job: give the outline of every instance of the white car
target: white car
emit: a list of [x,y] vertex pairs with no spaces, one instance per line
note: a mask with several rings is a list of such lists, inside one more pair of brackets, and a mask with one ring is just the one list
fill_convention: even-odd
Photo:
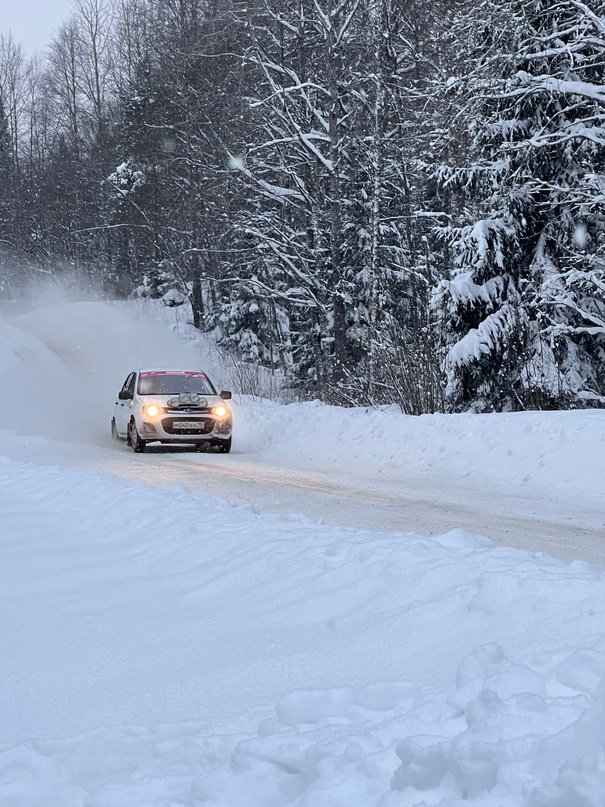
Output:
[[215,445],[221,453],[227,453],[231,450],[232,436],[232,419],[231,412],[225,401],[231,398],[231,393],[227,391],[218,393],[205,373],[198,371],[167,369],[143,369],[131,371],[118,395],[111,424],[111,431],[113,439],[125,439],[137,454],[144,451],[148,442],[157,442],[171,444],[194,443],[199,450]]

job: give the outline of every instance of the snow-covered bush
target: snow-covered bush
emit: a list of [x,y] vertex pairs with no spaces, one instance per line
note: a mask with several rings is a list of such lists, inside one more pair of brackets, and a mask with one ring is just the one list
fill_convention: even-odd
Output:
[[164,260],[144,274],[142,281],[133,291],[132,297],[139,298],[162,299],[165,305],[172,307],[183,305],[188,300],[188,290],[171,261]]

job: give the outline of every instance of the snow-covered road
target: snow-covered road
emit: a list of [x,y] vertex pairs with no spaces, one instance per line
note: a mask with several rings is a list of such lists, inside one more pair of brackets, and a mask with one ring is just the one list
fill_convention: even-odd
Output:
[[462,528],[472,533],[489,537],[495,544],[549,554],[567,561],[581,559],[605,569],[605,505],[593,502],[580,502],[553,492],[512,493],[503,488],[465,484],[439,476],[414,473],[401,468],[381,468],[370,463],[354,467],[342,461],[271,458],[252,447],[236,443],[232,455],[199,454],[186,450],[151,447],[146,455],[135,455],[122,444],[95,445],[6,438],[4,454],[18,460],[98,471],[159,487],[177,486],[222,498],[234,504],[248,506],[258,512],[288,513],[297,512],[322,523],[386,532],[408,531],[427,536],[440,535],[452,529]]
[[565,560],[583,559],[605,569],[605,507],[581,505],[550,495],[536,494],[524,497],[501,490],[479,489],[404,471],[371,466],[354,469],[341,462],[270,463],[260,454],[231,455],[226,463],[221,456],[156,456],[154,463],[129,460],[125,462],[96,456],[93,464],[116,475],[157,485],[175,484],[221,497],[235,504],[250,504],[266,512],[299,512],[329,524],[381,531],[408,531],[427,536],[442,534],[456,528],[463,528],[473,533],[490,537],[496,544],[552,554]]
[[285,406],[243,399],[234,403],[236,438],[230,456],[155,449],[139,456],[107,436],[114,395],[130,368],[144,363],[203,365],[224,387],[223,368],[207,347],[171,339],[164,324],[141,323],[129,308],[91,303],[45,309],[0,325],[0,416],[6,429],[0,436],[0,803],[1,807],[463,807],[601,807],[605,800],[605,576],[582,561],[605,568],[605,413],[600,411],[408,418],[395,411],[340,410],[314,403]]

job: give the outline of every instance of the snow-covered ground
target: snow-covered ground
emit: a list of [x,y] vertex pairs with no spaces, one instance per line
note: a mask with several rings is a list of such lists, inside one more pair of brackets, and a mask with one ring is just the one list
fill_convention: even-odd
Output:
[[[91,303],[48,308],[0,324],[0,415],[6,429],[0,437],[0,806],[9,807],[408,807],[424,805],[502,807],[602,807],[605,799],[605,575],[580,560],[570,563],[530,550],[552,547],[561,557],[574,556],[569,542],[582,532],[587,536],[576,557],[599,557],[597,542],[605,538],[605,415],[602,411],[409,418],[395,411],[338,410],[312,403],[283,406],[240,398],[235,403],[236,442],[231,456],[152,451],[141,457],[108,442],[107,429],[115,394],[127,372],[136,364],[202,364],[224,387],[230,380],[206,343],[182,345],[161,323],[141,323],[128,307]],[[435,522],[426,539],[409,531],[413,503]],[[517,550],[472,534],[479,514],[503,543],[508,530]]]

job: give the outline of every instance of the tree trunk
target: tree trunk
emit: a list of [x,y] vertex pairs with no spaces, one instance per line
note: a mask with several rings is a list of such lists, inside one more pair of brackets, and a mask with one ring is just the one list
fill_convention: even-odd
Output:
[[193,320],[193,324],[196,329],[202,330],[204,309],[203,303],[202,286],[201,276],[196,273],[192,280],[191,301]]

